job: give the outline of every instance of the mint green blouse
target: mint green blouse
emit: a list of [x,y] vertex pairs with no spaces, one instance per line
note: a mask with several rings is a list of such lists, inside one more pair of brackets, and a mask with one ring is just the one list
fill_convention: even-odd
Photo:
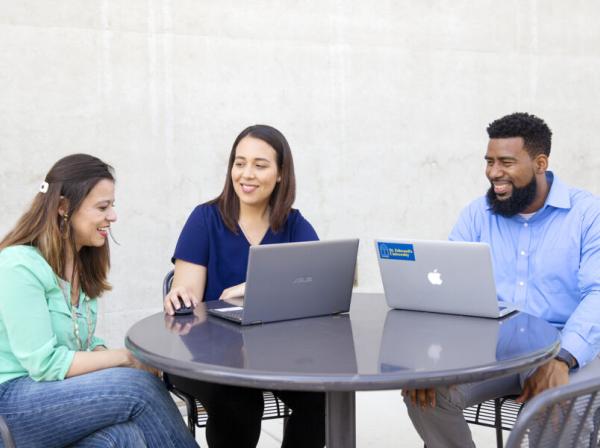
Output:
[[[28,376],[37,381],[63,380],[69,369],[74,355],[79,348],[74,332],[70,301],[66,300],[56,275],[38,250],[31,246],[12,246],[0,251],[0,383],[19,377]],[[93,334],[96,326],[97,312],[97,299],[86,300],[82,292],[77,311],[80,338],[85,348],[88,337],[88,326]],[[92,350],[97,346],[106,344],[99,338],[92,336],[88,350]],[[88,313],[91,319],[89,325],[86,319]],[[65,286],[70,290],[70,285],[64,281]],[[90,313],[86,312],[89,305]]]

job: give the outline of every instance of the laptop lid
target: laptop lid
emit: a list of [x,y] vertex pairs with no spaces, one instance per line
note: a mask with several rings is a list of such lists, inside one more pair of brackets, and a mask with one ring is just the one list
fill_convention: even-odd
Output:
[[374,242],[387,303],[392,308],[497,318],[515,310],[508,308],[500,309],[497,298],[489,245],[483,243],[397,239],[379,239]]
[[249,256],[242,322],[243,325],[349,312],[359,239],[338,240],[318,241],[251,246]]

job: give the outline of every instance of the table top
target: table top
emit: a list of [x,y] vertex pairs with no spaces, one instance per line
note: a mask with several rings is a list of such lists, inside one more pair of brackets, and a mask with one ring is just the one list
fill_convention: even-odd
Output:
[[526,370],[554,356],[559,348],[559,331],[543,320],[520,312],[501,320],[389,309],[382,294],[354,294],[349,314],[303,319],[244,327],[206,314],[206,307],[219,306],[214,301],[199,305],[192,316],[173,317],[158,313],[136,323],[127,333],[125,344],[140,360],[169,373],[218,383],[270,389],[337,391],[415,388],[474,381]]

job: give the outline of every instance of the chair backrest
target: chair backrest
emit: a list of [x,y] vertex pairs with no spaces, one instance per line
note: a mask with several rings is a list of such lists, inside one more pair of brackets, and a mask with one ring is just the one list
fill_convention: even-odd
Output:
[[598,430],[600,426],[600,377],[588,381],[584,381],[545,391],[531,400],[523,409],[507,441],[506,448],[527,447],[532,448],[536,447],[544,448],[555,447],[559,448],[580,447],[598,448]]
[[163,300],[170,290],[173,280],[174,274],[174,270],[172,270],[168,272],[164,278],[162,287],[163,289]]
[[1,415],[0,418],[0,432],[3,443],[4,448],[15,448],[15,444],[12,435],[8,426],[5,420]]

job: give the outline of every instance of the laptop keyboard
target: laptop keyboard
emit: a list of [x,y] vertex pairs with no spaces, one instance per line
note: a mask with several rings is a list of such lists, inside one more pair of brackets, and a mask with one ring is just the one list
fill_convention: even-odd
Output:
[[228,316],[236,320],[240,320],[241,322],[243,315],[243,309],[239,309],[241,310],[235,310],[223,312],[220,313],[223,315]]

